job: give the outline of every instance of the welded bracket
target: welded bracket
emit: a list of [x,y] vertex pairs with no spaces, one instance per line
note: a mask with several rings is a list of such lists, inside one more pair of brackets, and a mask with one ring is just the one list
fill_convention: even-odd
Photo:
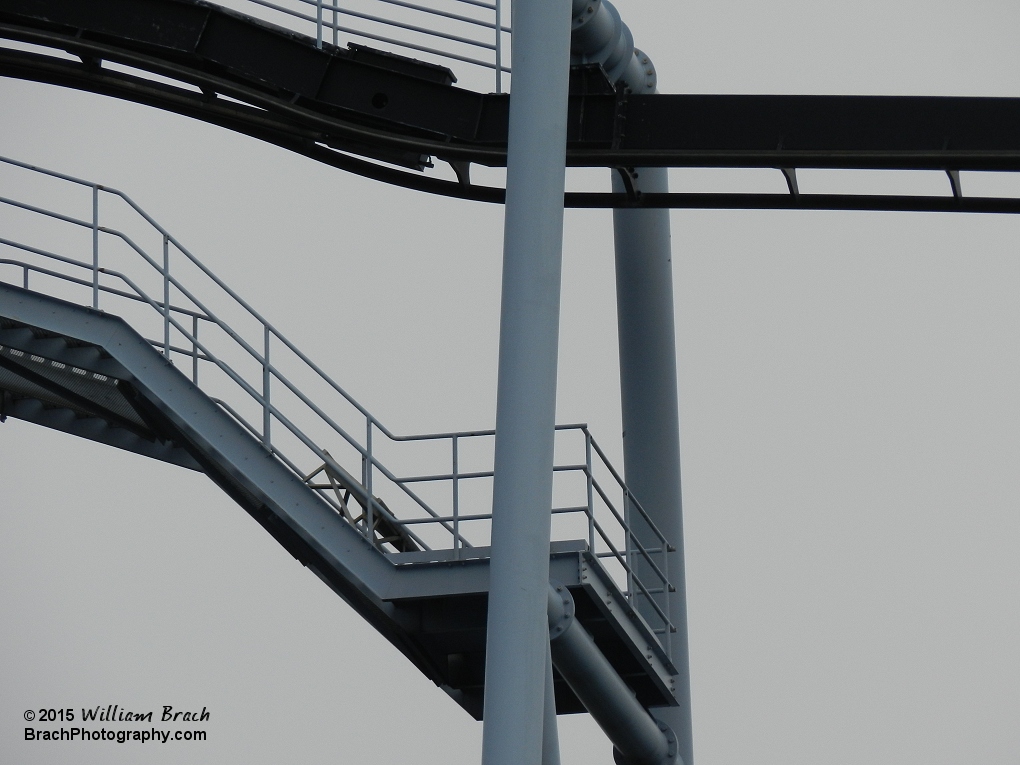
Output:
[[469,191],[471,187],[470,174],[470,169],[471,163],[466,160],[446,160],[454,172],[461,186],[465,191]]
[[954,198],[959,199],[963,199],[962,187],[959,170],[951,170],[947,169],[945,172],[949,178]]
[[638,201],[642,195],[637,182],[639,175],[638,171],[632,167],[616,167],[615,170],[623,183],[628,199],[632,201]]
[[779,168],[785,178],[789,192],[792,196],[797,197],[800,195],[799,187],[796,172],[796,168],[788,167],[790,168],[783,167],[785,168]]

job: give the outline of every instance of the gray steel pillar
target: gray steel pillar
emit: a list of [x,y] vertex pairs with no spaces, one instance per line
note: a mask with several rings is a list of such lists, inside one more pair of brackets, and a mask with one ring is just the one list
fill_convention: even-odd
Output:
[[511,11],[514,34],[514,68],[510,101],[507,181],[496,425],[491,564],[487,631],[482,762],[486,765],[538,765],[542,760],[547,658],[549,651],[547,606],[561,266],[571,0],[515,0]]
[[[676,630],[669,638],[669,654],[677,671],[674,694],[681,706],[657,708],[652,713],[670,726],[677,738],[679,753],[685,765],[693,765],[681,488],[679,426],[669,211],[654,209],[619,209],[614,211],[619,339],[625,478],[628,488],[676,550],[668,553],[668,574],[676,591],[658,596],[668,598],[668,612]],[[660,168],[639,168],[629,174],[632,187],[645,192],[668,192],[667,170]],[[645,547],[656,548],[661,544],[635,512],[630,519]],[[632,556],[642,580],[657,586],[657,580],[641,558]],[[658,618],[647,605],[639,603],[639,609],[651,625],[657,625]],[[623,193],[626,184],[614,173],[613,190]]]
[[[669,210],[620,209],[614,211],[622,405],[626,483],[656,525],[676,549],[668,555],[668,573],[676,591],[659,595],[661,605],[668,599],[668,611],[676,631],[667,638],[671,660],[676,668],[675,695],[681,706],[654,710],[656,717],[667,723],[677,737],[680,756],[686,765],[693,765],[680,474],[680,451]],[[632,33],[608,0],[572,0],[572,63],[600,63],[615,86],[636,93],[655,93],[657,76],[649,57],[634,48]],[[634,193],[669,191],[666,169],[621,169],[626,179],[614,172],[613,191]],[[647,548],[659,548],[660,542],[635,512],[630,515],[640,541]],[[631,556],[639,575],[648,587],[658,587],[658,579],[639,556]],[[648,604],[638,601],[639,609],[653,627],[661,622]]]
[[550,648],[546,657],[546,681],[544,705],[543,752],[542,765],[561,765],[559,748],[556,704],[555,700],[553,668]]

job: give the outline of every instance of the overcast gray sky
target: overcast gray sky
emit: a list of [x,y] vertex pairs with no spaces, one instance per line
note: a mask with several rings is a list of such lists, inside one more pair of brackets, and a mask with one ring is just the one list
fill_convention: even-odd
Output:
[[[1020,358],[1020,221],[1013,217],[918,214],[675,211],[673,225],[696,759],[702,765],[739,763],[921,765],[1016,764],[1020,757],[1020,486]],[[482,730],[204,477],[9,419],[0,429],[0,758],[15,763],[271,763],[297,761],[478,763]],[[501,207],[432,198],[347,175],[244,137],[140,106],[18,81],[0,80],[0,153],[125,190],[394,429],[402,433],[488,427],[493,424],[502,224]],[[663,92],[977,95],[1020,96],[1016,39],[1020,7],[1006,0],[737,3],[618,0],[639,46],[653,56]],[[566,211],[559,421],[586,421],[614,455],[620,451],[610,213]],[[24,709],[95,706],[210,708],[209,742],[173,746],[23,743]],[[803,173],[802,191],[949,189],[944,176]],[[560,718],[564,763],[610,764],[611,749],[589,719]],[[675,189],[782,189],[778,172],[674,174]],[[1020,194],[1018,179],[963,175],[964,192]]]

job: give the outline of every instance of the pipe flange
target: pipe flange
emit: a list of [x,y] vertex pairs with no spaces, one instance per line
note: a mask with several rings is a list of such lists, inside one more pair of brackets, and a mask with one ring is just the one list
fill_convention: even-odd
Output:
[[[661,720],[655,719],[658,729],[663,733],[667,743],[667,751],[664,757],[653,765],[684,765],[683,760],[678,751],[678,741],[676,735],[668,725]],[[619,750],[614,747],[613,751],[614,761],[617,765],[637,765],[633,760],[625,758]],[[645,765],[651,765],[649,762]]]
[[551,642],[563,634],[573,623],[575,616],[575,608],[574,601],[566,586],[558,583],[551,583],[555,596],[550,592],[550,599],[557,598],[554,605],[559,606],[562,602],[562,608],[550,609],[549,638]]
[[634,48],[634,56],[639,67],[640,75],[640,82],[628,83],[634,93],[655,93],[657,86],[657,74],[654,65],[648,55],[639,49]]
[[600,0],[590,0],[586,2],[583,0],[574,0],[572,7],[572,22],[571,20],[572,31],[576,30],[584,25],[594,18],[602,1]]
[[679,754],[678,740],[674,732],[667,724],[660,720],[656,720],[658,727],[664,734],[666,738],[668,746],[668,750],[663,765],[684,765],[682,759]]

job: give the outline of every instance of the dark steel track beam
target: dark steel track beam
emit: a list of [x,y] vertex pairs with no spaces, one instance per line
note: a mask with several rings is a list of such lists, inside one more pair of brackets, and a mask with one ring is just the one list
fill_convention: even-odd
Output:
[[[258,138],[352,173],[430,193],[501,204],[504,189],[471,184],[464,169],[471,164],[505,166],[508,96],[456,89],[448,69],[364,49],[315,48],[316,41],[199,0],[0,0],[0,37],[79,56],[81,64],[60,57],[0,48],[0,74],[100,93],[176,112]],[[960,171],[1020,171],[1020,99],[872,96],[633,95],[592,86],[588,72],[570,100],[567,159],[568,166],[882,169]],[[1013,213],[1020,211],[1017,199],[793,194],[708,194],[630,195],[567,192],[564,203],[570,207],[625,207],[821,209]],[[448,181],[413,172],[428,164],[428,156],[458,165],[460,181]],[[142,77],[121,73],[102,66],[104,60],[134,68]],[[149,72],[193,87],[172,87],[144,77]]]

